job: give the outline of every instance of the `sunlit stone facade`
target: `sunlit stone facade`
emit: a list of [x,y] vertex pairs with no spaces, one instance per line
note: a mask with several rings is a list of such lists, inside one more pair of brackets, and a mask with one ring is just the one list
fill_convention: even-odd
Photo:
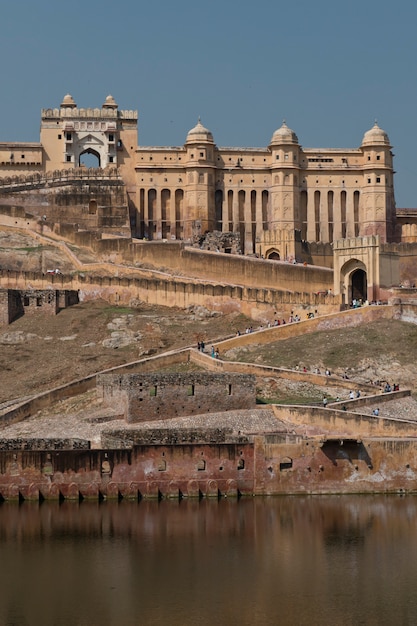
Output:
[[217,147],[211,132],[199,121],[189,132],[183,145],[178,147],[138,147],[138,113],[132,110],[120,110],[112,95],[106,98],[101,108],[79,108],[70,94],[66,94],[59,108],[42,109],[40,144],[0,144],[0,177],[76,168],[83,164],[84,155],[93,155],[95,167],[117,166],[126,185],[130,206],[132,232],[134,236],[151,240],[165,239],[190,241],[197,232],[215,231],[240,233],[240,250],[245,254],[256,254],[273,258],[288,259],[296,256],[296,241],[319,242],[325,245],[341,239],[378,235],[382,244],[395,239],[395,208],[393,174],[393,157],[388,136],[376,123],[364,136],[359,147],[354,149],[302,148],[296,134],[284,123],[272,135],[269,145],[262,148]]

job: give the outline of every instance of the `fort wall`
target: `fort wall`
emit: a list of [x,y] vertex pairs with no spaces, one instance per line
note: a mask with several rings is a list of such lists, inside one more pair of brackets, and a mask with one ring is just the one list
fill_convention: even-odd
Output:
[[[315,310],[319,305],[322,312],[338,310],[338,298],[329,295],[309,293],[294,293],[266,288],[252,288],[199,281],[195,281],[161,275],[157,277],[137,276],[132,272],[130,276],[123,277],[115,276],[99,276],[90,274],[86,271],[75,275],[45,275],[34,272],[17,272],[0,270],[0,287],[11,289],[25,289],[29,283],[35,289],[55,288],[61,290],[78,291],[81,301],[100,298],[117,305],[136,306],[138,301],[163,306],[185,308],[193,306],[203,306],[208,309],[226,313],[234,311],[240,312],[256,320],[273,321],[275,312],[285,317],[295,305],[306,309],[311,308]],[[95,269],[99,271],[99,263]]]
[[[130,236],[130,222],[126,189],[123,181],[114,167],[106,170],[95,169],[78,168],[71,170],[52,171],[47,174],[38,174],[0,178],[0,204],[1,222],[13,226],[13,214],[21,220],[26,218],[26,222],[42,220],[42,224],[47,225],[59,232],[61,225],[70,224],[77,230],[87,230],[91,232],[107,232],[126,237]],[[37,222],[34,229],[38,231],[40,227]],[[15,225],[22,225],[15,220]]]
[[417,476],[417,443],[415,438],[397,440],[390,438],[359,438],[310,439],[279,434],[255,436],[251,442],[216,443],[142,444],[129,449],[75,450],[16,450],[0,451],[0,497],[7,500],[72,499],[129,498],[133,499],[150,498],[210,497],[250,495],[357,493],[415,493]]
[[[353,327],[383,319],[392,319],[394,312],[393,306],[385,305],[383,306],[364,306],[358,309],[348,310],[338,313],[330,314],[323,316],[318,316],[308,320],[301,321],[296,323],[281,325],[259,331],[256,334],[256,344],[262,344],[303,335],[307,333],[322,331],[330,331],[344,328],[348,326]],[[254,340],[251,332],[250,333],[217,342],[216,346],[221,353],[234,348],[252,344]],[[397,315],[402,315],[399,311]]]
[[[331,409],[320,407],[310,407],[271,405],[277,418],[299,425],[311,424],[318,428],[323,428],[323,439],[327,433],[332,433],[331,437],[353,437],[357,438],[366,437],[416,437],[416,422],[399,419],[378,419],[371,415],[356,413],[359,407],[355,404],[355,413],[335,409],[334,403]],[[367,401],[375,403],[375,397]],[[345,405],[352,408],[346,401]]]
[[98,396],[104,403],[123,416],[128,423],[172,418],[213,412],[226,411],[256,407],[255,376],[240,374],[216,374],[204,372],[181,374],[136,374],[102,374],[97,377],[97,388]]
[[13,322],[14,320],[23,315],[31,317],[35,317],[47,315],[56,315],[59,310],[78,303],[78,292],[76,291],[47,289],[41,290],[31,288],[22,290],[4,289],[0,289],[0,325],[7,325]]

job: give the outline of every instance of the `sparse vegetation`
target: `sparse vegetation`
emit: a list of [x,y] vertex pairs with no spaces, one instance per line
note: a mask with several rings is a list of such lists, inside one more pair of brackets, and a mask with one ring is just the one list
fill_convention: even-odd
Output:
[[[196,346],[198,341],[205,341],[207,352],[211,344],[222,338],[233,336],[255,323],[241,314],[213,315],[203,311],[189,311],[146,305],[138,302],[136,308],[120,307],[101,301],[91,301],[69,308],[52,318],[40,317],[36,320],[23,317],[0,331],[0,402],[23,396],[56,386],[104,369],[168,350],[188,346]],[[221,354],[221,358],[251,362],[289,369],[306,367],[308,371],[329,369],[336,375],[346,374],[359,382],[386,380],[417,390],[417,364],[414,357],[417,351],[417,326],[393,320],[379,322],[362,327],[316,333],[265,345],[256,345],[256,332],[251,346]],[[41,267],[59,267],[62,272],[83,275],[94,272],[76,269],[60,250],[51,245],[41,245],[31,236],[18,231],[0,232],[0,264],[4,269],[37,270]],[[277,383],[261,382],[257,394],[259,403],[277,402],[290,404],[321,403],[325,389],[311,385],[297,385],[284,380]],[[128,328],[135,336],[129,344],[103,344],[117,329],[113,324],[114,319],[129,316]],[[96,260],[92,252],[69,245],[81,261],[87,263]],[[189,366],[178,366],[175,371],[189,371]],[[336,390],[328,398],[329,402],[335,399]]]

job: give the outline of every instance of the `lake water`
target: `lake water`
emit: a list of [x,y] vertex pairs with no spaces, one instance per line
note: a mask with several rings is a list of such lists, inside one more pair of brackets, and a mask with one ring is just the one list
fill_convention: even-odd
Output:
[[0,507],[0,626],[55,626],[166,625],[329,625],[417,625],[417,497],[375,496],[314,496],[222,500],[101,503],[21,504],[3,503]]

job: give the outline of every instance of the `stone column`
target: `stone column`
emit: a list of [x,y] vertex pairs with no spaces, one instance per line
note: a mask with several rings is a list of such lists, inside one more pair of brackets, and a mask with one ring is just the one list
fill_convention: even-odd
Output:
[[144,238],[149,239],[149,189],[144,189],[143,200],[143,221],[144,227],[143,225],[144,230],[143,234]]
[[162,239],[162,206],[161,189],[155,189],[155,206],[154,223],[156,224],[155,239]]
[[256,215],[255,237],[256,239],[262,237],[263,229],[262,203],[262,191],[257,189],[256,196],[256,207],[255,211]]
[[341,204],[341,200],[340,191],[338,190],[334,192],[333,201],[333,239],[334,241],[342,238],[342,227]]
[[349,188],[346,195],[346,237],[355,237],[354,211],[353,193]]
[[251,213],[251,193],[250,191],[245,194],[244,219],[244,242],[241,242],[241,246],[245,247],[244,248],[244,254],[253,254],[253,247]]
[[172,239],[176,237],[176,189],[170,188],[170,200],[169,231]]
[[328,199],[328,193],[321,192],[320,197],[320,241],[325,243],[329,242],[329,222]]
[[308,189],[307,192],[307,241],[312,242],[316,241],[315,213],[315,201],[314,197],[315,189]]
[[238,232],[239,230],[239,199],[238,190],[237,188],[233,190],[233,232]]
[[222,232],[228,232],[229,230],[229,223],[228,202],[228,191],[229,190],[225,189],[224,190],[222,201]]

